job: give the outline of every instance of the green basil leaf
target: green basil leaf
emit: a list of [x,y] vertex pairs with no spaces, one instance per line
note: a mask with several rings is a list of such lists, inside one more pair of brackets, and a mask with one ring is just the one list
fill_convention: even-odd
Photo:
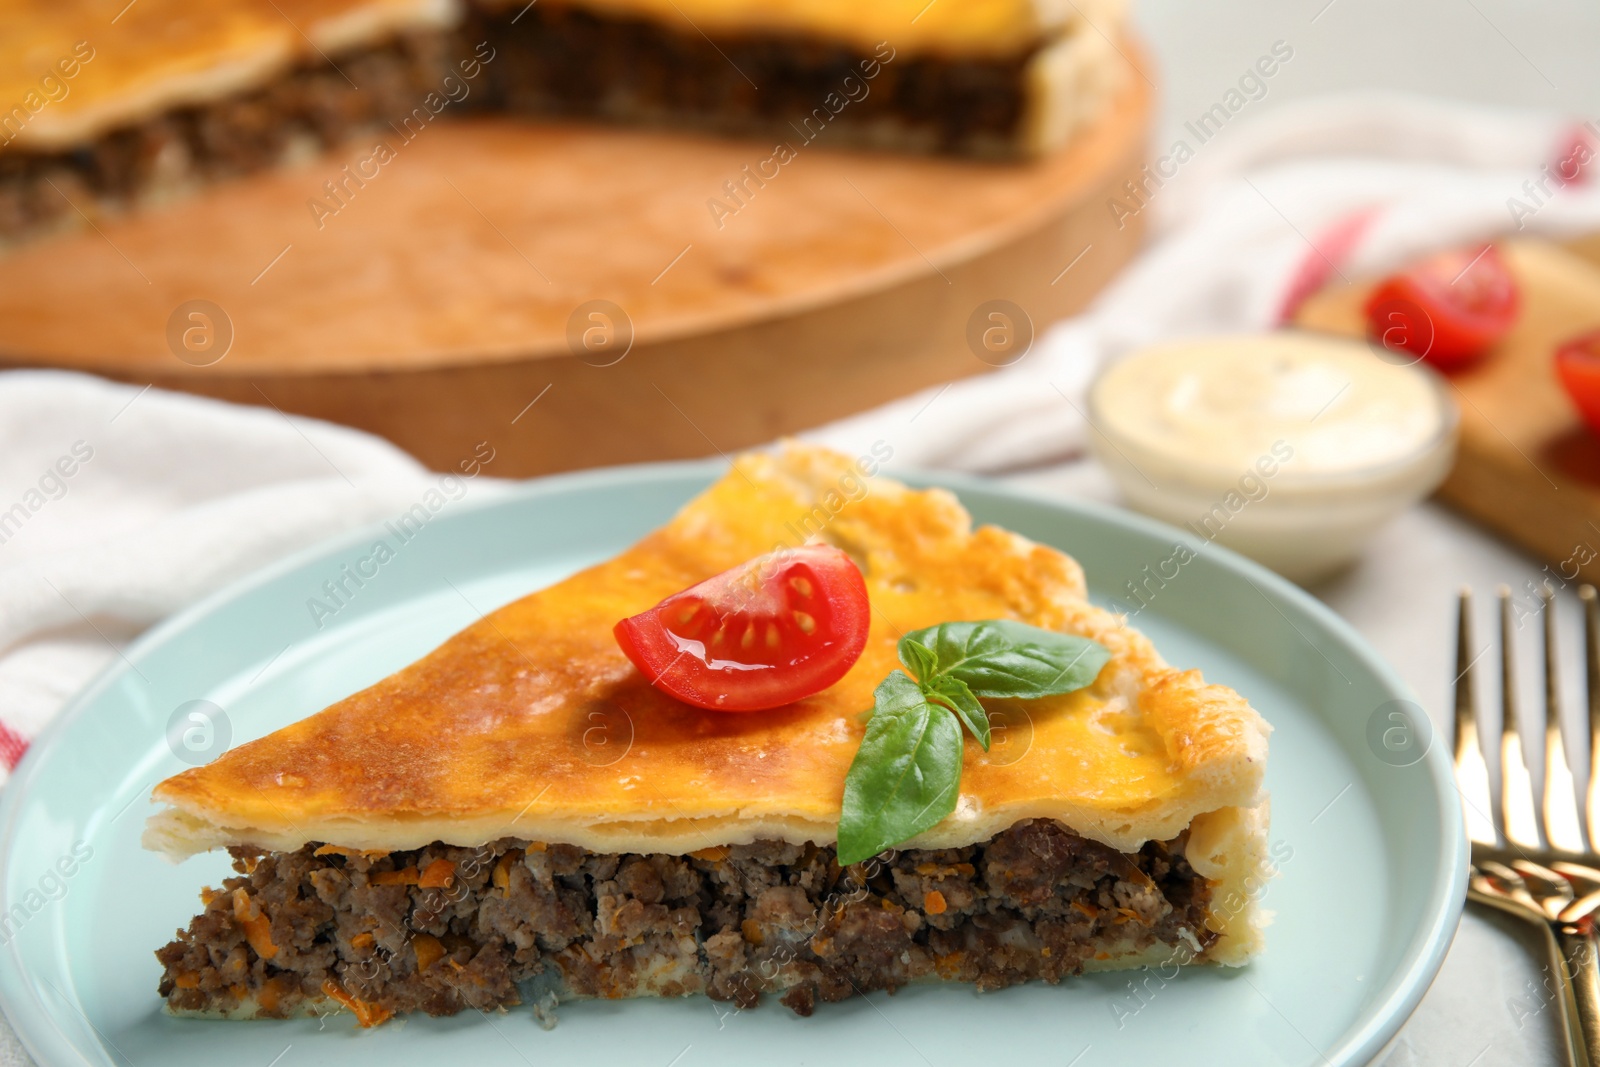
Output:
[[916,641],[906,638],[899,641],[898,652],[900,660],[915,678],[925,684],[938,670],[936,656],[928,647]]
[[934,826],[954,810],[958,797],[963,755],[962,727],[947,709],[929,703],[916,682],[901,671],[894,671],[876,688],[874,714],[846,777],[837,848],[840,865],[861,862]]
[[990,725],[986,711],[968,686],[952,674],[934,674],[930,680],[921,684],[924,693],[950,707],[973,734],[986,752],[990,747]]
[[1008,620],[947,622],[905,635],[901,644],[915,643],[933,651],[938,672],[962,680],[978,698],[1033,699],[1070,692],[1091,684],[1111,655],[1108,650],[1097,642]]

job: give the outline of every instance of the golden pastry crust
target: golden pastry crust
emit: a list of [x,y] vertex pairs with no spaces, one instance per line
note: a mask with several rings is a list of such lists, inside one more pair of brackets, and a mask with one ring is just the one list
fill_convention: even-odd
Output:
[[[778,455],[751,454],[658,531],[615,558],[499,609],[405,669],[309,718],[160,783],[154,796],[171,809],[152,817],[145,844],[176,857],[229,843],[289,851],[313,840],[355,848],[406,849],[437,841],[468,845],[506,836],[575,844],[595,851],[685,853],[709,846],[763,839],[832,842],[845,773],[859,742],[875,685],[894,668],[899,635],[939,621],[1006,617],[1091,637],[1109,647],[1113,658],[1090,689],[1001,709],[1009,734],[987,755],[969,739],[958,810],[907,846],[940,847],[982,842],[1023,819],[1045,817],[1125,852],[1197,827],[1196,870],[1229,889],[1259,879],[1265,859],[1264,769],[1268,727],[1237,693],[1166,665],[1145,637],[1086,600],[1082,572],[1070,556],[991,526],[973,530],[965,509],[944,490],[914,491],[885,478],[865,479],[850,459],[795,444]],[[721,714],[685,707],[646,684],[611,639],[613,622],[738,562],[816,535],[850,552],[863,567],[874,611],[868,648],[845,678],[822,694],[769,713]],[[1242,953],[1254,945],[1253,916],[1247,908],[1226,933]]]
[[1074,135],[1104,113],[1113,98],[1123,89],[1132,72],[1112,39],[1120,34],[1120,16],[1114,4],[1104,23],[1089,23],[1090,15],[1071,32],[1060,35],[1032,56],[1026,70],[1026,99],[1020,134],[1020,149],[1026,156],[1042,156],[1068,142]]
[[[891,44],[898,54],[931,54],[979,57],[1005,57],[1023,53],[1085,21],[1113,23],[1120,18],[1122,0],[1094,0],[1075,4],[1069,0],[907,0],[876,0],[865,4],[852,0],[562,0],[562,4],[612,16],[643,18],[673,27],[727,38],[752,33],[770,33],[845,42],[870,53],[881,43]],[[484,6],[515,10],[526,0],[487,0]]]
[[0,120],[10,119],[0,137],[0,146],[41,150],[67,149],[85,143],[118,126],[151,118],[174,108],[211,102],[260,87],[298,61],[383,40],[402,30],[453,25],[461,18],[457,0],[220,0],[200,4],[182,0],[139,0],[121,12],[90,0],[0,0]]

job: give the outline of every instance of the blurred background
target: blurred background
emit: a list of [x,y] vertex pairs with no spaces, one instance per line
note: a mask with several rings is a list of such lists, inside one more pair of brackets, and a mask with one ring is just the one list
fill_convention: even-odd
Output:
[[1588,4],[1540,0],[1525,4],[1487,0],[1417,0],[1396,4],[1341,0],[1290,5],[1255,2],[1188,4],[1155,1],[1136,5],[1133,16],[1156,55],[1162,74],[1161,143],[1176,135],[1184,117],[1203,106],[1259,52],[1258,42],[1282,37],[1296,44],[1297,58],[1274,83],[1263,110],[1316,94],[1382,88],[1504,107],[1548,108],[1590,116],[1600,98],[1600,75],[1582,60],[1583,47],[1600,33],[1600,13]]

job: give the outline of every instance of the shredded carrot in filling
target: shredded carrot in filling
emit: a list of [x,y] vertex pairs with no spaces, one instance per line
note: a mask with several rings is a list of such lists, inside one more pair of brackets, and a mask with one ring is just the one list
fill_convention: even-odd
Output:
[[257,993],[257,1000],[263,1012],[270,1014],[277,1013],[281,997],[280,979],[274,978],[265,982]]
[[502,891],[503,898],[510,899],[511,878],[510,874],[514,853],[508,852],[499,858],[494,869],[492,876],[493,885]]
[[262,914],[260,908],[250,896],[247,890],[241,887],[234,890],[232,894],[233,913],[236,920],[244,922],[258,917]]
[[328,855],[340,855],[350,857],[364,857],[370,859],[380,859],[390,854],[387,850],[367,850],[350,848],[328,844],[324,844],[318,847],[313,854],[318,857]]
[[199,987],[200,982],[199,975],[192,973],[179,974],[175,979],[175,984],[178,988],[187,989],[195,989]]
[[942,914],[947,910],[947,903],[942,893],[936,889],[926,894],[924,900],[924,910],[929,914],[935,915]]
[[445,949],[437,937],[423,933],[418,933],[411,939],[417,961],[417,968],[419,972],[427,971],[439,958],[445,955]]
[[368,1028],[376,1026],[393,1016],[391,1012],[380,1006],[352,996],[332,980],[328,979],[323,982],[322,989],[326,995],[336,1000],[353,1013],[361,1027]]
[[441,858],[433,861],[422,872],[417,882],[420,887],[427,888],[448,888],[453,885],[455,878],[455,872],[453,863],[447,859]]
[[272,960],[278,953],[278,948],[271,939],[270,922],[255,900],[241,887],[233,891],[233,908],[235,922],[244,930],[248,943],[262,960]]
[[383,886],[396,885],[418,885],[420,880],[420,875],[416,867],[407,867],[399,870],[387,872],[376,872],[369,875],[368,879],[370,884]]
[[248,943],[263,960],[272,960],[278,953],[278,948],[271,939],[270,924],[266,916],[259,916],[255,919],[245,921],[243,925]]
[[926,862],[916,866],[915,870],[917,874],[924,876],[945,876],[953,873],[966,876],[971,876],[976,872],[973,864],[961,863],[948,865]]
[[368,932],[363,932],[351,938],[350,943],[351,947],[357,949],[362,949],[373,945],[375,940],[373,935]]

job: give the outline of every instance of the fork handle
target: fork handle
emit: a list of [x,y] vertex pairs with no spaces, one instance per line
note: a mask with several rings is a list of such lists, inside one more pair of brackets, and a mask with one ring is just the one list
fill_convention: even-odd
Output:
[[1570,1005],[1563,999],[1563,1008],[1574,1012],[1576,1025],[1568,1027],[1569,1032],[1582,1041],[1581,1048],[1575,1048],[1573,1052],[1586,1054],[1589,1067],[1600,1067],[1600,960],[1597,956],[1595,936],[1585,930],[1570,924],[1556,924],[1554,932],[1564,965],[1561,977],[1571,990],[1572,1001]]

